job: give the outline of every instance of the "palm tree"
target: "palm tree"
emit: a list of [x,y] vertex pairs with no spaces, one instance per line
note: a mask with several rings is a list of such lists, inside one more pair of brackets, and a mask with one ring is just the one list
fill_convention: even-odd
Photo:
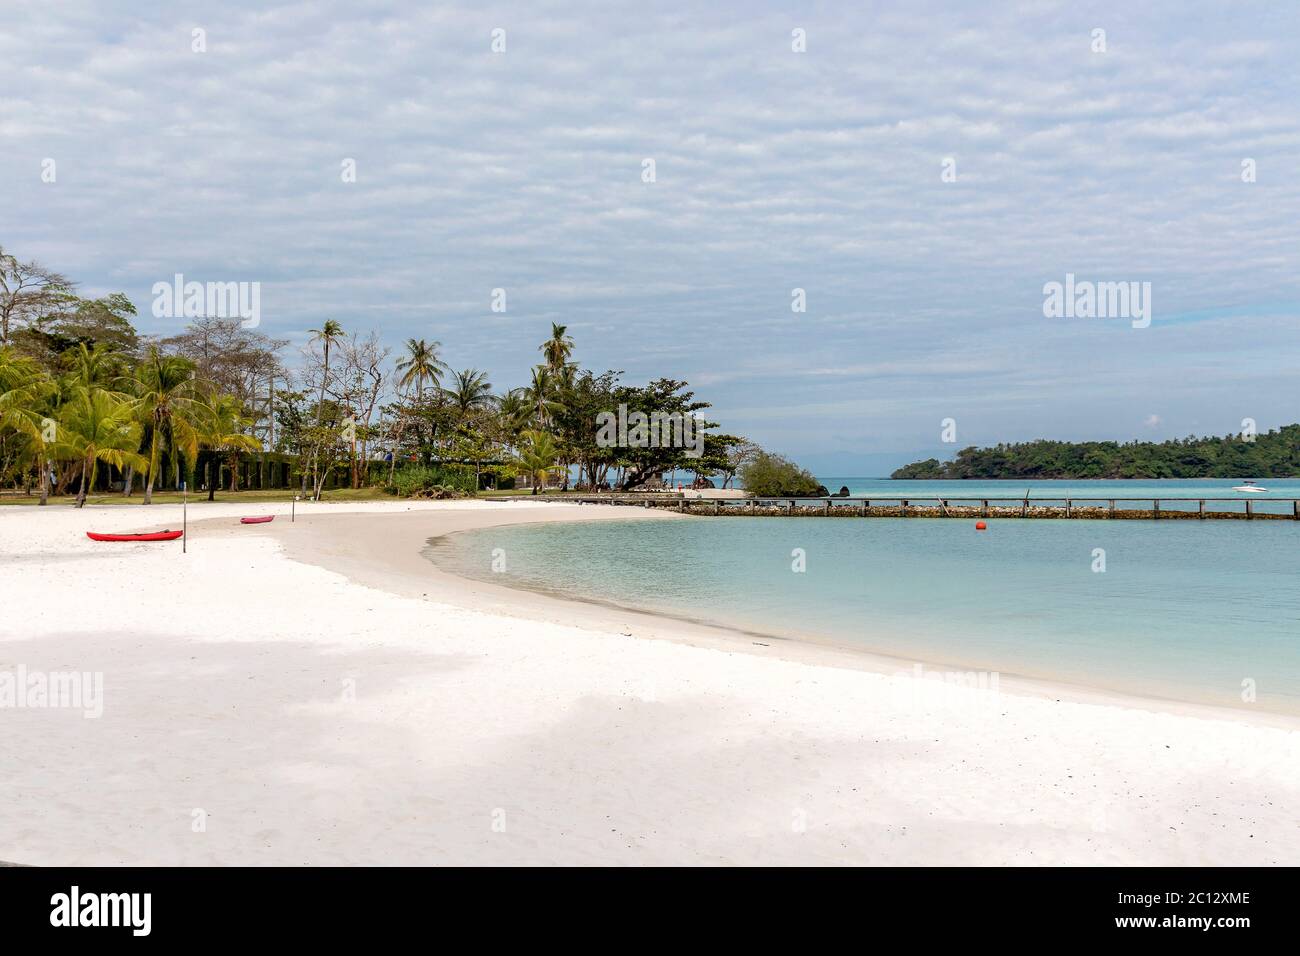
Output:
[[[216,395],[203,409],[199,435],[201,443],[219,455],[223,455],[231,472],[230,492],[237,491],[237,482],[239,458],[243,452],[253,452],[262,450],[261,440],[243,431],[253,424],[253,419],[244,415],[242,405],[238,398],[228,395]],[[214,500],[216,486],[219,480],[220,466],[218,465],[216,475],[210,475],[208,482],[208,501]]]
[[[312,341],[322,341],[324,362],[318,402],[317,428],[323,424],[325,394],[329,375],[330,353],[332,343],[344,336],[344,330],[339,322],[331,319],[325,321],[319,329],[308,330],[312,333]],[[312,469],[313,481],[319,491],[320,483],[316,481],[319,458],[319,445],[312,450]],[[304,493],[306,482],[306,471],[303,475]]]
[[532,379],[526,390],[527,398],[536,427],[545,428],[549,425],[554,411],[558,410],[558,404],[553,400],[554,388],[554,379],[552,371],[545,366],[539,365],[532,369]]
[[427,378],[435,387],[440,386],[442,373],[448,368],[439,355],[441,343],[436,341],[430,343],[425,340],[412,338],[406,341],[407,355],[396,363],[396,369],[402,374],[398,381],[399,388],[409,388],[412,382],[416,382],[417,398],[422,401],[424,383]]
[[574,346],[574,340],[567,334],[567,326],[552,323],[552,331],[550,339],[543,343],[539,349],[543,354],[547,368],[553,371],[557,371],[569,362]]
[[49,467],[46,451],[46,429],[42,427],[37,408],[43,399],[54,390],[52,384],[45,380],[41,368],[35,360],[21,355],[12,347],[0,346],[0,430],[8,429],[17,433],[18,440],[28,449],[24,456],[29,461],[34,459],[40,473],[41,505],[48,502]]
[[491,407],[493,400],[491,383],[487,379],[487,373],[474,369],[467,369],[453,374],[452,386],[441,390],[456,412],[462,424],[475,412]]
[[553,438],[549,433],[534,429],[524,433],[524,442],[516,459],[520,467],[529,478],[533,486],[532,495],[538,494],[539,487],[544,484],[548,473],[553,467],[558,454]]
[[497,399],[497,413],[501,422],[500,431],[504,438],[513,445],[520,433],[525,430],[533,413],[532,403],[529,396],[529,390],[525,388],[513,388]]
[[79,394],[63,408],[55,448],[59,453],[80,461],[82,469],[76,507],[83,507],[88,493],[94,486],[100,461],[121,469],[130,465],[145,466],[145,459],[136,452],[140,442],[141,428],[133,403],[118,400],[107,391],[96,390]]
[[193,363],[179,356],[163,355],[156,346],[151,346],[145,358],[136,369],[135,378],[136,395],[134,403],[139,419],[149,430],[149,451],[144,504],[151,504],[153,490],[161,462],[160,455],[165,440],[175,462],[177,452],[184,455],[187,461],[193,463],[197,457],[198,433],[193,424],[200,418],[202,405],[194,394]]
[[329,372],[330,358],[330,351],[332,343],[344,336],[344,331],[340,323],[331,319],[324,322],[319,330],[309,330],[312,334],[312,341],[323,341],[324,361],[318,406],[318,425],[321,424],[324,406],[324,399]]
[[[441,385],[442,373],[448,369],[438,353],[442,343],[411,338],[406,341],[407,355],[396,363],[396,370],[401,374],[398,382],[399,388],[408,389],[413,381],[416,385],[417,399],[417,415],[423,411],[424,382],[427,378],[437,389]],[[390,482],[395,469],[397,453],[396,446],[400,444],[407,418],[403,413],[397,431],[390,469]],[[423,437],[420,433],[417,420],[417,443],[423,446]]]
[[[108,387],[110,383],[123,383],[121,354],[103,343],[96,343],[89,348],[85,342],[78,342],[76,346],[63,354],[62,362],[69,370],[63,381],[67,392],[84,393],[96,389],[113,390]],[[125,398],[126,393],[114,391],[114,397]]]

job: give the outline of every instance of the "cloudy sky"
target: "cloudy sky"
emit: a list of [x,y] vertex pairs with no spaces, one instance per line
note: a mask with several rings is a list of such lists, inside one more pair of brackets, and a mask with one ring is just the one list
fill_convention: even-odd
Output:
[[[485,367],[498,388],[522,384],[552,321],[568,323],[585,366],[689,379],[727,427],[829,473],[876,473],[921,454],[942,453],[940,421],[955,418],[959,446],[1031,438],[1153,438],[1236,431],[1247,416],[1264,429],[1300,418],[1300,8],[1288,3],[1002,3],[994,13],[969,3],[299,3],[8,2],[0,41],[0,246],[81,279],[84,293],[127,292],[148,331],[171,333],[181,321],[151,317],[152,283],[171,278],[261,282],[263,331],[299,342],[325,317],[398,343],[411,336],[441,339],[451,365]],[[1153,323],[1136,330],[1127,319],[1044,318],[1043,285],[1069,273],[1081,280],[1151,282]],[[490,310],[495,288],[506,289],[507,312]],[[807,312],[791,311],[793,289],[805,289]],[[55,159],[55,182],[41,180],[44,160]],[[1253,160],[1256,182],[1243,182],[1243,161]],[[504,52],[493,52],[493,30],[504,30]]]

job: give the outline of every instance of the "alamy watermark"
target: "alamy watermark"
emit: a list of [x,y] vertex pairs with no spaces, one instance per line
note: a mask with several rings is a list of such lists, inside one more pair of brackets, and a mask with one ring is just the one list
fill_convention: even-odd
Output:
[[1045,283],[1042,290],[1044,295],[1043,314],[1049,318],[1129,318],[1134,329],[1150,327],[1152,315],[1152,294],[1150,282],[1095,282],[1076,279],[1074,273],[1067,273],[1064,283],[1053,281]]
[[255,328],[260,324],[260,282],[210,282],[186,281],[183,274],[176,273],[171,283],[159,281],[152,286],[153,301],[152,313],[155,318],[239,318],[244,329]]
[[915,662],[910,669],[897,671],[887,685],[889,697],[897,707],[917,712],[936,710],[967,713],[990,713],[997,707],[1000,693],[1000,672],[938,670]]
[[667,412],[655,411],[648,414],[640,411],[629,411],[626,403],[621,403],[617,412],[601,412],[595,417],[599,430],[595,441],[599,447],[652,448],[686,448],[686,457],[701,458],[704,451],[704,434],[694,417],[680,412]]
[[103,715],[103,672],[94,672],[29,670],[26,665],[18,664],[15,670],[0,670],[0,709],[81,709],[85,719],[97,719]]

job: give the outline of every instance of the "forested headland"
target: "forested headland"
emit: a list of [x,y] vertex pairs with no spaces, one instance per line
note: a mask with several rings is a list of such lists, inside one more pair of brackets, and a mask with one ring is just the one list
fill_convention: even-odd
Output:
[[934,458],[909,464],[891,473],[894,479],[1126,479],[1201,478],[1279,478],[1300,476],[1300,424],[1293,424],[1252,436],[1190,437],[1160,442],[1068,442],[1047,440],[1002,444],[986,448],[970,447],[960,450],[952,461],[942,462]]

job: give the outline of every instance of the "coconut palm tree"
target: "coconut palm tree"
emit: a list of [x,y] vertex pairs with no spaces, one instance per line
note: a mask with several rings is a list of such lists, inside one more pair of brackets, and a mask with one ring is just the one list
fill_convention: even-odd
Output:
[[323,341],[323,356],[324,360],[318,405],[318,425],[322,420],[325,393],[329,374],[331,344],[344,336],[344,330],[340,323],[332,319],[325,321],[320,329],[309,330],[312,336],[311,341]]
[[551,337],[538,348],[543,354],[547,368],[554,372],[568,364],[574,348],[574,340],[567,334],[567,326],[552,323],[552,330]]
[[45,378],[39,365],[34,359],[20,355],[14,348],[0,346],[0,444],[4,441],[3,431],[8,430],[15,433],[11,440],[22,443],[19,448],[20,460],[34,462],[40,474],[41,504],[47,504],[49,472],[46,450],[47,438],[51,438],[38,411],[43,399],[55,390],[53,385]]
[[487,373],[472,368],[453,373],[451,387],[441,389],[442,394],[447,398],[457,415],[459,421],[463,424],[476,413],[490,407],[493,402],[492,387],[487,378]]
[[26,433],[34,424],[34,413],[35,405],[42,391],[42,372],[38,363],[29,357],[21,355],[11,346],[0,347],[0,427]]
[[[440,388],[443,372],[449,368],[439,355],[441,343],[412,338],[406,341],[407,355],[397,361],[395,366],[400,375],[398,382],[399,388],[408,389],[415,382],[417,399],[417,415],[423,411],[424,385],[427,378],[436,389]],[[406,415],[402,414],[394,444],[399,444],[406,424]],[[417,420],[417,443],[423,446],[423,439]],[[396,450],[390,468],[390,481],[396,462]]]
[[441,359],[439,352],[442,343],[411,338],[406,341],[407,355],[403,358],[398,360],[395,367],[401,374],[397,384],[402,388],[409,388],[413,381],[416,385],[417,399],[423,400],[424,383],[426,379],[436,387],[440,386],[442,373],[449,368]]
[[64,390],[71,393],[85,393],[95,389],[113,391],[115,398],[126,398],[129,392],[115,390],[112,386],[125,386],[129,388],[131,383],[123,379],[123,366],[121,354],[103,343],[95,343],[89,347],[83,342],[78,342],[76,346],[64,353],[61,360],[68,372],[63,379]]
[[202,404],[195,395],[192,362],[182,357],[162,354],[157,346],[151,346],[144,359],[135,370],[134,382],[135,392],[134,404],[139,420],[149,431],[149,449],[144,504],[151,504],[153,490],[161,462],[161,453],[165,443],[169,450],[174,464],[178,453],[192,463],[197,458],[198,434],[195,424],[201,416]]
[[533,367],[531,383],[526,388],[527,399],[536,428],[547,428],[559,406],[554,400],[555,380],[553,372],[546,366],[541,365]]
[[[342,338],[345,333],[340,323],[335,320],[325,320],[320,329],[309,330],[312,335],[311,341],[323,341],[323,365],[317,412],[317,427],[319,430],[323,423],[325,394],[330,370],[330,352],[332,343]],[[320,484],[317,480],[320,448],[318,444],[312,451],[312,470],[313,482],[319,490]],[[305,493],[306,471],[303,475],[303,489]]]
[[[230,492],[237,491],[239,459],[242,453],[261,451],[263,446],[260,440],[244,431],[254,423],[252,418],[244,415],[241,401],[236,396],[216,395],[203,408],[199,428],[199,436],[201,444],[223,457],[231,473]],[[208,501],[214,500],[216,486],[219,480],[220,468],[218,464],[217,474],[208,476]]]
[[533,409],[527,388],[513,388],[497,399],[497,414],[500,420],[500,433],[511,445],[517,440],[521,432],[525,430],[533,414]]
[[540,430],[534,429],[524,433],[523,442],[516,460],[523,473],[529,477],[533,486],[532,495],[538,494],[539,487],[544,484],[548,473],[554,466],[558,452],[551,434]]
[[136,409],[132,402],[118,400],[108,391],[94,390],[77,395],[63,407],[58,427],[58,437],[53,447],[56,453],[80,462],[82,470],[76,504],[79,509],[84,506],[87,494],[94,486],[100,461],[121,469],[131,465],[144,468],[148,462],[135,451],[140,445],[141,427]]

